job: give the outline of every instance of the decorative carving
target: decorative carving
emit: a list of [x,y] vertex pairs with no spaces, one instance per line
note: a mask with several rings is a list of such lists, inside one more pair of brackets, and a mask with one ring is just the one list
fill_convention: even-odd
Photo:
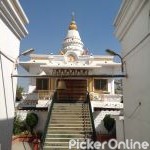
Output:
[[82,69],[54,69],[52,73],[54,76],[64,76],[62,77],[69,76],[87,76],[88,74],[88,70]]
[[75,60],[75,56],[71,55],[68,55],[67,58],[68,62],[74,62]]

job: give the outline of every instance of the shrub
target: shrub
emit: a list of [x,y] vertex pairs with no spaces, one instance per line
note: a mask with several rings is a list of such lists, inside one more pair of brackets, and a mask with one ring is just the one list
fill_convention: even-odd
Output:
[[33,134],[33,130],[34,128],[38,123],[38,118],[37,114],[33,113],[28,113],[26,117],[26,123],[29,128],[29,129],[31,133],[32,134]]
[[22,121],[20,118],[20,116],[15,116],[14,120],[13,129],[13,134],[16,135],[17,135],[27,130],[27,129],[25,121]]
[[112,129],[113,129],[115,122],[114,118],[111,118],[110,115],[105,115],[104,120],[103,118],[104,125],[108,132],[109,134]]

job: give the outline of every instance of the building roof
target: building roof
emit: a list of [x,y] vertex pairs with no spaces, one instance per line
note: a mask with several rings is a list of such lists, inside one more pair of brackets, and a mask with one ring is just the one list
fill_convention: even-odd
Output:
[[[47,73],[49,73],[54,69],[85,69],[90,70],[94,69],[98,71],[98,70],[105,71],[102,73],[106,73],[105,69],[106,70],[110,70],[112,74],[112,72],[117,68],[117,70],[120,66],[120,63],[117,63],[113,61],[114,56],[104,55],[91,55],[86,52],[86,50],[84,50],[84,45],[80,37],[74,17],[74,15],[73,14],[72,18],[71,22],[70,22],[66,37],[65,36],[61,51],[60,52],[58,55],[48,54],[49,55],[35,54],[31,54],[30,57],[31,59],[28,61],[19,63],[29,72],[30,72],[30,67],[34,67],[41,68],[37,70],[42,70]],[[98,69],[98,68],[102,68],[103,69]]]

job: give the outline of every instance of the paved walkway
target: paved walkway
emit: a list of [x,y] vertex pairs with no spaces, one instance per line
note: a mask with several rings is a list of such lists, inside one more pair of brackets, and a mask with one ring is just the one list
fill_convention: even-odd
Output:
[[32,145],[27,142],[16,142],[12,144],[12,150],[33,150]]

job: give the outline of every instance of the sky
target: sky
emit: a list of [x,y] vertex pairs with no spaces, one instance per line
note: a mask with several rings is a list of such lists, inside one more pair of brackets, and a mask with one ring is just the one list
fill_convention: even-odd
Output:
[[119,52],[120,51],[120,47],[119,43],[115,37],[114,32],[114,28],[113,23],[119,9],[122,0],[93,0],[95,1],[89,0],[43,0],[19,0],[29,20],[29,25],[26,26],[29,32],[29,35],[21,41],[21,45],[20,49],[23,51],[31,47],[35,48],[35,53],[44,54],[49,54],[51,53],[58,54],[59,50],[61,49],[63,40],[66,35],[68,28],[70,22],[72,17],[72,12],[76,13],[75,14],[75,18],[81,38],[85,46],[91,53],[99,55],[106,54],[105,49],[109,48]]
[[[29,20],[29,24],[26,26],[29,32],[28,36],[21,41],[20,50],[23,51],[30,48],[34,48],[36,54],[48,54],[52,53],[57,55],[62,47],[62,43],[67,33],[68,27],[72,18],[72,12],[76,13],[75,14],[75,19],[81,39],[84,44],[84,46],[88,49],[90,53],[97,55],[106,55],[105,49],[109,48],[114,50],[119,53],[121,48],[119,43],[114,34],[114,28],[113,23],[121,4],[121,0],[62,0],[19,0]],[[19,79],[19,85],[24,85],[22,86],[27,87],[28,82],[22,79]],[[22,74],[26,73],[21,69],[18,70]],[[22,57],[21,60],[26,60],[27,58]]]

